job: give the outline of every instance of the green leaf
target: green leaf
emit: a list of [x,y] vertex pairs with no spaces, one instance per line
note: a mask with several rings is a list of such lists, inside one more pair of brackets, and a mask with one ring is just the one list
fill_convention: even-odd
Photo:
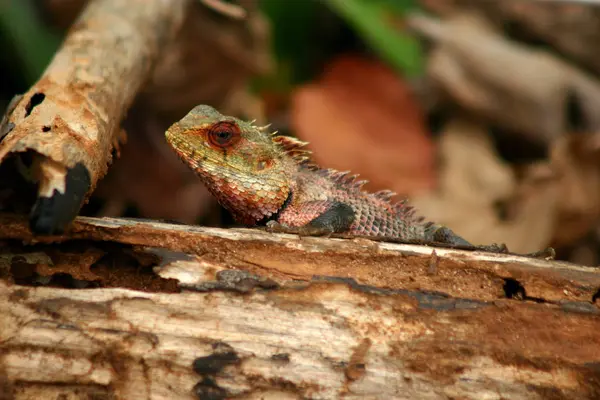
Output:
[[294,82],[305,80],[311,78],[311,64],[315,57],[315,49],[313,33],[310,28],[314,21],[320,5],[315,0],[261,0],[261,8],[271,21],[273,48],[273,52],[280,63],[288,64],[290,69],[288,77]]
[[11,46],[16,52],[23,69],[21,72],[27,81],[32,83],[39,78],[48,64],[54,54],[60,43],[60,37],[47,29],[39,19],[35,11],[34,6],[31,0],[10,0],[0,5],[0,27],[8,36],[11,42]]
[[423,58],[420,46],[417,39],[395,27],[391,24],[391,20],[414,8],[412,2],[407,0],[324,0],[327,5],[341,17],[345,19],[373,49],[385,61],[395,68],[409,77],[419,76],[423,70]]

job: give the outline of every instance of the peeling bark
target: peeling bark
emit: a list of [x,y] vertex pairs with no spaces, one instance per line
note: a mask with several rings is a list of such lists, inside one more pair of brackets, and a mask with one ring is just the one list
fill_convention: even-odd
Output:
[[[0,216],[0,240],[9,241],[12,253],[22,252],[21,259],[37,265],[44,264],[43,253],[67,251],[76,242],[78,247],[109,245],[103,251],[112,253],[119,247],[131,247],[142,265],[152,265],[159,279],[179,282],[180,292],[127,290],[117,287],[75,290],[17,285],[0,279],[0,384],[18,399],[92,395],[125,399],[220,398],[403,398],[534,399],[539,398],[592,399],[600,396],[600,309],[593,303],[600,287],[600,270],[518,256],[356,240],[306,238],[247,229],[216,229],[137,220],[77,218],[67,235],[32,237],[22,217]],[[99,256],[95,249],[81,253],[81,264],[95,263]],[[77,264],[77,254],[69,253],[70,264]]]
[[85,198],[104,175],[111,160],[111,151],[117,143],[121,132],[119,125],[139,90],[150,76],[153,66],[182,23],[187,0],[148,1],[96,0],[90,2],[71,29],[62,46],[41,78],[13,107],[3,124],[0,146],[0,163],[4,163],[11,155],[21,157],[21,162],[31,169],[32,179],[38,182],[38,199],[31,216],[31,227],[38,233],[60,232],[77,214]]

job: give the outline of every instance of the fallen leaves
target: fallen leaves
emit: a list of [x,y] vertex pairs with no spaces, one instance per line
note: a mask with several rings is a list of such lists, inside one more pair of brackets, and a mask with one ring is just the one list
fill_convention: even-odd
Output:
[[[548,246],[553,236],[558,188],[556,181],[547,177],[542,171],[532,168],[523,179],[519,179],[511,166],[499,158],[485,126],[479,123],[466,119],[456,119],[448,123],[439,140],[439,148],[441,161],[440,178],[438,190],[411,198],[420,213],[429,219],[446,225],[474,244],[505,243],[512,252],[533,252]],[[501,212],[503,206],[506,212]]]
[[[409,24],[418,32],[432,41],[433,45],[428,61],[427,73],[428,95],[442,100],[436,107],[452,107],[456,112],[451,122],[444,127],[439,143],[441,163],[438,191],[414,197],[414,202],[426,217],[445,224],[476,244],[505,243],[515,252],[530,252],[551,245],[558,247],[571,245],[581,239],[597,225],[600,218],[600,164],[597,160],[598,136],[587,132],[600,132],[600,122],[596,111],[600,106],[600,81],[548,51],[540,51],[502,36],[492,23],[479,15],[468,12],[457,12],[440,21],[420,14],[409,17]],[[521,152],[520,146],[529,143],[547,149],[548,158],[532,157],[525,163],[513,163],[500,159],[489,131],[493,126],[514,155]],[[439,7],[441,14],[448,12]]]
[[504,243],[514,252],[533,252],[550,245],[558,247],[568,245],[580,239],[595,226],[600,218],[600,166],[595,136],[566,135],[555,141],[552,145],[550,158],[518,168],[499,158],[485,125],[463,118],[458,118],[449,123],[440,138],[439,147],[441,160],[439,190],[413,197],[412,201],[423,215],[432,220],[445,224],[475,244]]

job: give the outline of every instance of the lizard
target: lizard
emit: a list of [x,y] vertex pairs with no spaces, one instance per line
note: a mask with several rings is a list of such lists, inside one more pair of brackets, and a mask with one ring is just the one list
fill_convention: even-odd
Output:
[[304,148],[308,143],[292,137],[269,132],[268,126],[257,126],[253,123],[223,115],[213,107],[199,104],[180,120],[171,125],[165,133],[166,140],[182,161],[196,173],[219,203],[230,212],[236,221],[247,226],[265,225],[268,231],[312,236],[339,234],[343,237],[360,237],[419,244],[440,244],[453,247],[501,252],[508,252],[505,245],[474,246],[445,226],[427,221],[416,213],[406,200],[392,201],[396,193],[388,190],[369,192],[362,189],[367,182],[346,171],[322,168],[312,161],[310,151]]

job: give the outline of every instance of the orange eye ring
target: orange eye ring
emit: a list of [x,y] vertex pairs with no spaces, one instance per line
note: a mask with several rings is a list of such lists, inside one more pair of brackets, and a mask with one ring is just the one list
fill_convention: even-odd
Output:
[[216,147],[221,148],[227,148],[232,146],[239,140],[240,136],[240,130],[238,126],[234,122],[228,121],[223,121],[214,124],[208,131],[208,139],[211,144]]

